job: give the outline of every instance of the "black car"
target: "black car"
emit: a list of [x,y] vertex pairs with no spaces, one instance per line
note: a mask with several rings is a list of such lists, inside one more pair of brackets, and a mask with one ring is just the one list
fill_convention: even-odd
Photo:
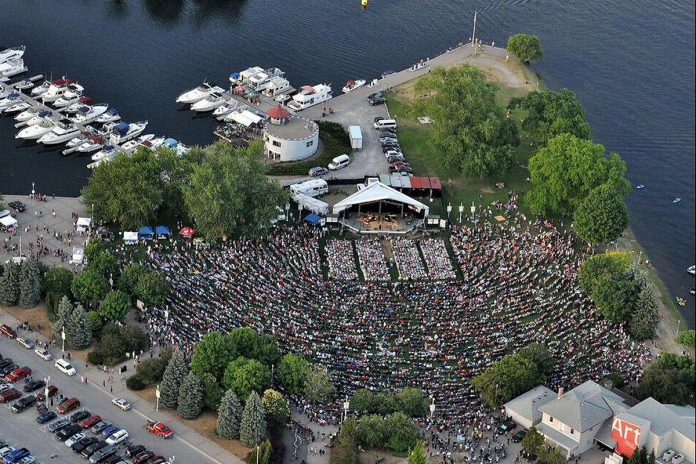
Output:
[[16,364],[11,362],[9,364],[4,367],[0,369],[0,377],[4,377],[6,376],[11,372],[20,367]]
[[146,447],[140,444],[138,445],[133,445],[129,447],[126,451],[126,455],[129,457],[133,457],[141,452],[146,450]]
[[36,402],[36,397],[33,395],[28,395],[18,400],[12,405],[11,409],[13,413],[20,413],[29,408]]
[[521,442],[522,440],[525,436],[526,435],[526,431],[522,430],[518,430],[512,437],[512,441],[516,443]]
[[84,437],[79,440],[71,445],[71,448],[74,452],[79,453],[83,452],[87,447],[97,442],[99,440],[94,437]]
[[37,390],[46,386],[46,385],[45,381],[41,380],[31,380],[25,384],[23,388],[23,391],[28,393]]
[[107,446],[106,442],[102,440],[100,440],[85,448],[81,454],[83,457],[88,458],[92,456],[98,450]]
[[72,423],[76,423],[84,420],[90,417],[91,413],[87,410],[81,410],[74,413],[70,416],[70,420]]
[[70,424],[70,420],[66,418],[62,418],[52,423],[48,426],[48,431],[51,433],[55,433],[65,427],[69,426]]
[[3,368],[9,365],[13,364],[13,360],[10,358],[4,358],[0,359],[0,368]]
[[24,212],[26,208],[26,205],[20,201],[13,201],[8,204],[8,205],[11,209],[17,212]]
[[123,462],[123,457],[119,456],[121,455],[113,454],[115,455],[110,456],[105,460],[100,463],[105,464],[116,464],[120,462]]
[[71,424],[59,430],[56,434],[56,440],[63,441],[63,442],[75,434],[80,432],[82,430],[80,426],[76,424]]
[[371,106],[382,104],[386,102],[386,100],[381,92],[380,92],[369,95],[367,98],[368,102]]
[[508,432],[514,429],[517,425],[514,421],[510,420],[507,420],[498,426],[497,431],[501,434],[507,433]]

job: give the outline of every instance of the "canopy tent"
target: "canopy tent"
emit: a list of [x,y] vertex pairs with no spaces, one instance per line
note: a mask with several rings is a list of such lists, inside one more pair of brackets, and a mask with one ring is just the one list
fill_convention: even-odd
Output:
[[154,237],[154,232],[151,226],[145,226],[141,228],[140,229],[138,233],[140,238],[142,238],[146,240],[152,240]]
[[263,120],[263,118],[252,112],[248,110],[244,110],[241,114],[251,121],[253,122],[251,123],[257,124]]
[[158,239],[164,239],[169,238],[172,234],[170,228],[165,226],[160,225],[156,227],[155,232],[156,235]]
[[77,231],[79,232],[83,232],[87,230],[90,227],[92,219],[90,218],[83,217],[79,217],[77,221]]
[[319,215],[315,214],[310,214],[304,218],[305,222],[306,222],[311,225],[316,226],[321,224],[322,219]]
[[82,264],[84,261],[84,248],[77,247],[73,247],[72,257],[70,263],[73,264]]
[[228,118],[235,122],[236,122],[247,127],[249,127],[254,122],[242,113],[238,112],[232,112],[225,118],[227,119]]
[[234,80],[238,80],[240,77],[240,73],[238,72],[232,72],[229,77]]
[[124,231],[123,233],[123,237],[124,243],[130,245],[137,244],[138,240],[138,232],[134,231]]
[[183,227],[179,232],[179,236],[185,238],[191,239],[192,238],[196,235],[197,231],[193,228],[189,227]]
[[365,188],[337,203],[333,207],[333,213],[336,214],[349,209],[354,206],[358,206],[371,203],[382,202],[400,203],[418,213],[424,212],[425,217],[429,212],[429,207],[406,195],[380,182],[376,182],[369,185]]
[[5,227],[11,227],[16,225],[17,224],[17,220],[11,216],[8,216],[10,215],[0,218],[0,224]]

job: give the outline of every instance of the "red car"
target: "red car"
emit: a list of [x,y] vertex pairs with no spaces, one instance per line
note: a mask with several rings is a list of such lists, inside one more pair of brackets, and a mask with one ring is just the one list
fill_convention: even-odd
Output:
[[[48,397],[52,397],[56,395],[58,391],[58,388],[54,385],[49,385],[48,388]],[[37,402],[43,402],[47,399],[46,398],[44,394],[44,390],[42,390],[42,393],[38,394],[37,397]]]
[[25,366],[25,367],[18,368],[13,371],[6,376],[6,380],[11,383],[17,382],[18,381],[24,379],[29,376],[32,372],[30,368]]
[[88,418],[82,422],[82,428],[85,429],[89,429],[101,421],[101,417],[97,415],[95,415]]
[[173,437],[173,432],[168,426],[163,423],[155,421],[148,421],[146,428],[148,432],[155,434],[155,435],[163,438],[168,439]]
[[14,388],[1,392],[0,397],[0,403],[7,403],[21,397],[22,393],[18,390]]
[[1,324],[3,325],[0,325],[0,333],[1,333],[9,338],[14,339],[16,339],[17,336],[15,331],[9,326],[5,324]]

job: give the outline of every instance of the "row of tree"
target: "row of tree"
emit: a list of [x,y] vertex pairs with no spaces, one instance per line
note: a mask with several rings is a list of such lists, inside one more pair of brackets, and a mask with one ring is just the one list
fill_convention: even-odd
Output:
[[287,195],[278,184],[267,179],[262,145],[260,141],[247,148],[235,148],[223,141],[204,148],[196,147],[180,158],[173,150],[162,148],[153,153],[143,149],[131,157],[121,156],[96,168],[82,192],[85,204],[94,205],[95,216],[103,220],[116,223],[129,230],[154,222],[160,218],[175,217],[194,221],[199,232],[209,240],[219,240],[225,237],[257,236],[263,233],[277,215],[276,207],[286,203]]
[[612,322],[626,323],[632,337],[638,340],[643,340],[651,338],[655,335],[660,318],[658,309],[653,291],[646,273],[637,269],[633,265],[631,255],[627,253],[615,252],[592,256],[583,263],[579,272],[579,282],[584,292],[591,297],[601,315]]
[[410,417],[422,417],[428,412],[428,401],[421,390],[413,387],[407,387],[398,392],[383,392],[373,393],[372,391],[365,389],[356,390],[349,402],[351,410],[360,415],[366,415],[375,414],[384,416],[396,412],[401,412]]
[[659,402],[684,405],[694,403],[694,389],[696,385],[696,375],[693,361],[689,356],[670,353],[663,353],[645,369],[637,388],[637,396],[641,399],[652,397]]
[[16,264],[11,261],[0,268],[0,306],[13,306],[18,305],[23,308],[32,308],[38,305],[41,297],[41,283],[39,270],[36,261],[31,258],[26,258],[20,264]]
[[345,420],[341,427],[338,437],[338,443],[332,452],[331,459],[332,464],[355,464],[359,462],[358,457],[359,449],[384,449],[397,453],[409,453],[409,464],[426,464],[425,448],[420,438],[418,428],[409,417],[399,411],[387,416],[379,416],[373,415],[365,416],[358,420],[352,417]]
[[521,443],[523,450],[529,454],[537,456],[539,464],[565,464],[567,460],[565,456],[561,452],[554,448],[549,447],[546,443],[544,437],[535,427],[531,427],[526,434]]

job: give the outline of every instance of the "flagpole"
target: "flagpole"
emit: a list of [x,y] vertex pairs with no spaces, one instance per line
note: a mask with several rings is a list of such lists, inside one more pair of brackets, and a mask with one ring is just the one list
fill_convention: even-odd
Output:
[[476,31],[477,14],[477,10],[475,10],[473,26],[472,39],[472,47],[475,47],[476,39],[475,35]]

